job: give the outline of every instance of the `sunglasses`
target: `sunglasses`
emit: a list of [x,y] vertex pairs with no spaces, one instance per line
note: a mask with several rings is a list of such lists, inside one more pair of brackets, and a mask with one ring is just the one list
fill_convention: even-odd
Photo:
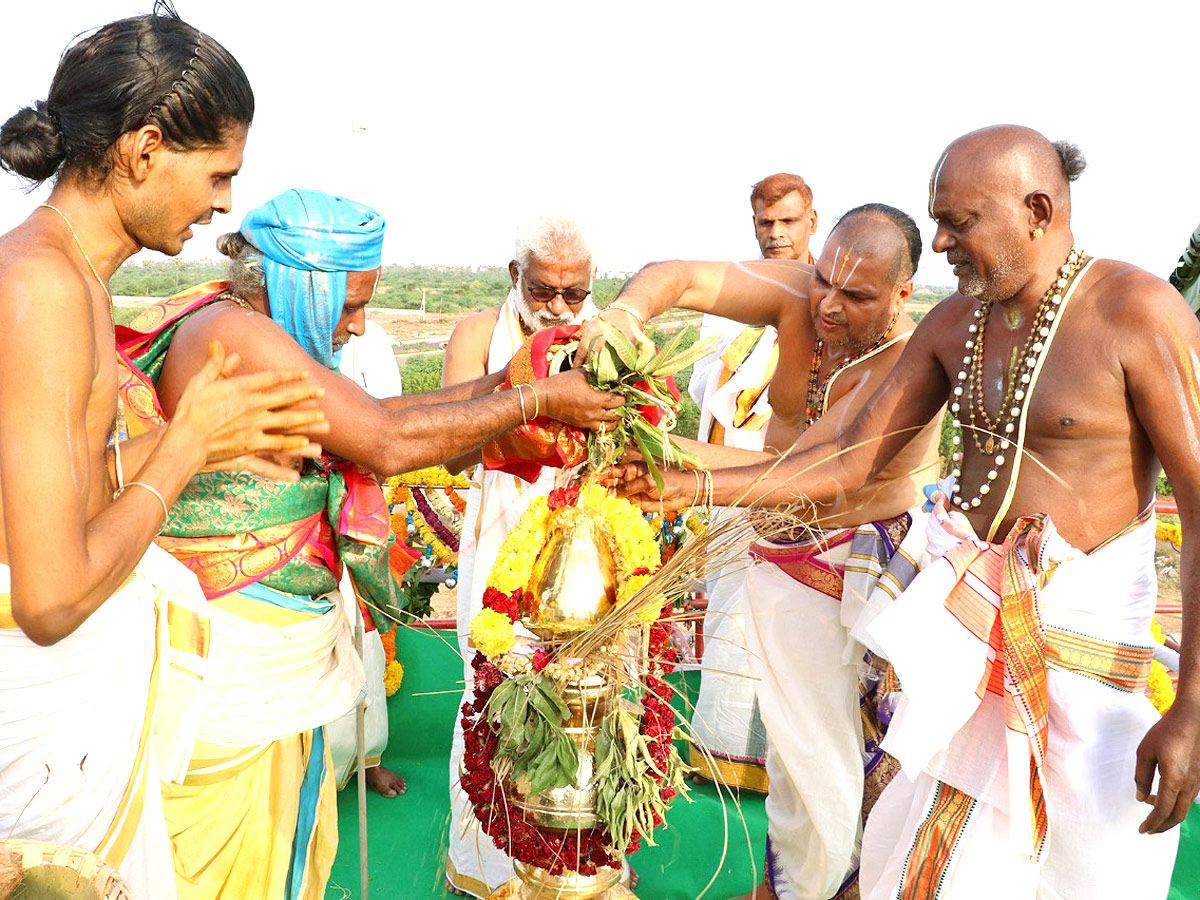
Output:
[[586,289],[575,287],[563,289],[555,289],[543,286],[526,287],[527,293],[536,301],[544,303],[550,302],[557,296],[561,295],[568,306],[577,306],[583,303],[592,292]]

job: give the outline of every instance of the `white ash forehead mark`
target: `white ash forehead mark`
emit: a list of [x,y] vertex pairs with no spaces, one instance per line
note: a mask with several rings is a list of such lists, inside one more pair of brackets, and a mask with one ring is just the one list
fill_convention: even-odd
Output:
[[929,204],[928,211],[931,218],[934,218],[933,209],[936,202],[936,194],[938,181],[942,170],[951,153],[948,148],[939,160],[931,177],[929,189]]

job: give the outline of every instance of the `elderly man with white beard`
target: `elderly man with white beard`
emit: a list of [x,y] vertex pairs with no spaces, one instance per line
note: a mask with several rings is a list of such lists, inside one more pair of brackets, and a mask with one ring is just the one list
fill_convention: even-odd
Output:
[[[516,256],[508,265],[512,287],[504,303],[469,316],[457,325],[449,341],[444,359],[443,387],[465,382],[503,370],[527,337],[544,328],[581,322],[598,312],[590,299],[594,268],[591,250],[581,223],[569,216],[538,216],[522,226],[517,233]],[[500,545],[532,499],[553,489],[554,470],[543,468],[538,479],[531,484],[503,471],[483,471],[479,452],[447,464],[452,468],[476,467],[472,487],[469,491],[460,544],[457,615],[459,648],[464,661],[465,703],[469,701],[474,676],[469,664],[472,652],[467,645],[470,619],[481,610],[483,593]],[[513,876],[512,860],[479,829],[458,778],[463,751],[462,725],[456,721],[449,769],[451,816],[446,872],[447,887],[454,893],[485,898]]]

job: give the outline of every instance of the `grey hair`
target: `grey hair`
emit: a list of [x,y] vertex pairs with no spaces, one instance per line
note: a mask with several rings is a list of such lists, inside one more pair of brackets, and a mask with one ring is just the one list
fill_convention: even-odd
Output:
[[535,259],[545,262],[566,261],[585,261],[592,263],[592,250],[583,224],[574,217],[565,215],[553,216],[540,215],[520,225],[516,238],[516,260],[522,271]]
[[231,291],[241,297],[251,296],[266,292],[265,279],[262,262],[262,253],[239,232],[223,234],[216,240],[216,248],[222,254],[230,258],[226,279],[229,283]]
[[1076,144],[1063,140],[1053,142],[1053,146],[1059,157],[1064,177],[1070,182],[1076,181],[1086,168],[1087,162],[1085,156]]

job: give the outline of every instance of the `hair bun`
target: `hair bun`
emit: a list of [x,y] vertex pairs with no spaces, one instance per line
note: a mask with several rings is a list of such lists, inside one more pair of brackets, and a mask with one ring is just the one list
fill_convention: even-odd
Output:
[[44,102],[39,101],[32,106],[23,108],[5,122],[0,128],[0,167],[36,182],[44,181],[55,174],[65,159],[65,144],[60,130],[49,114]]
[[216,249],[223,255],[236,260],[250,244],[240,232],[225,233],[216,239]]

